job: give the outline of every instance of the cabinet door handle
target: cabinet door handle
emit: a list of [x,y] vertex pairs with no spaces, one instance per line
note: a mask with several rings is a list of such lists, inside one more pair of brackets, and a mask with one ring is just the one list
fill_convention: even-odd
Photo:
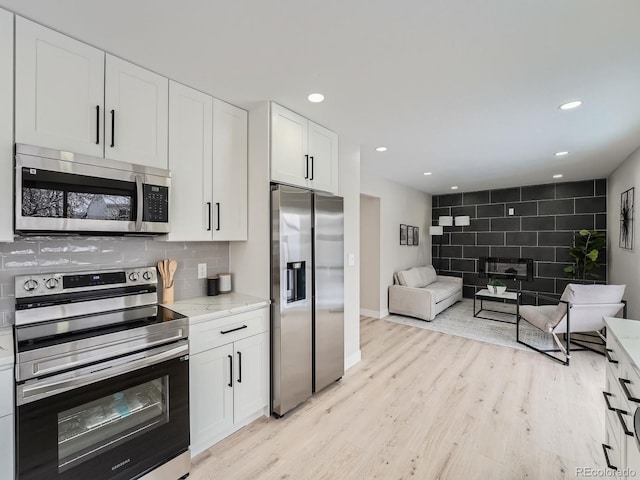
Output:
[[628,415],[628,412],[624,411],[625,410],[615,409],[616,413],[618,417],[622,427],[625,434],[629,436],[633,436],[633,432],[632,432],[627,429],[626,423],[623,418],[622,415]]
[[208,226],[207,231],[211,231],[212,228],[211,223],[212,223],[211,218],[212,213],[211,206],[212,206],[211,202],[206,202],[206,203],[208,210]]
[[99,145],[100,143],[100,106],[96,104],[96,144]]
[[611,349],[606,349],[605,351],[605,355],[608,361],[613,364],[618,364],[619,362],[611,357],[610,353],[614,350]]
[[217,218],[217,224],[216,231],[219,231],[220,229],[220,203],[218,202],[216,202]]
[[611,397],[612,395],[611,393],[604,391],[603,390],[603,394],[608,411],[609,410],[613,411],[615,410],[611,405],[608,397]]
[[238,368],[239,374],[237,382],[240,383],[241,383],[242,379],[242,359],[241,352],[239,351],[237,352],[238,356]]
[[228,386],[230,387],[234,386],[232,385],[233,377],[233,359],[232,355],[228,355],[229,361],[230,370],[230,374]]
[[607,451],[608,449],[612,449],[613,448],[608,445],[604,444],[602,444],[604,454],[606,462],[608,468],[613,470],[617,470],[617,467],[611,464],[609,458]]
[[306,161],[305,170],[305,179],[309,179],[309,155],[305,155],[305,163]]
[[230,333],[247,328],[249,327],[246,325],[241,325],[243,326],[239,327],[229,330],[224,331],[220,331],[221,334],[226,334]]
[[314,157],[312,156],[310,156],[311,164],[311,173],[310,180],[313,180],[314,178]]
[[618,379],[623,391],[626,396],[628,400],[636,403],[640,403],[640,399],[632,396],[632,395],[627,387],[627,384],[631,384],[631,381],[627,379],[620,378]]
[[110,147],[114,148],[115,144],[115,110],[113,109],[110,111],[111,115],[111,143]]

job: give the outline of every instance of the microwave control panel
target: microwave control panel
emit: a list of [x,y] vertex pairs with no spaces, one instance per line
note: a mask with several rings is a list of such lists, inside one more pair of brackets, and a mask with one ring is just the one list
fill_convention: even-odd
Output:
[[165,223],[169,221],[169,214],[168,210],[169,198],[169,191],[168,187],[145,184],[144,183],[143,188],[144,203],[143,204],[143,221],[148,222],[160,222]]

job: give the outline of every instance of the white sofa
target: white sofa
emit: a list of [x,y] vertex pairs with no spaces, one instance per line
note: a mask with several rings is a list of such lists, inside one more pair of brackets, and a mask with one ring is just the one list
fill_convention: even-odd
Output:
[[429,321],[433,320],[437,314],[462,299],[462,278],[457,277],[437,275],[432,265],[415,267],[408,270],[397,272],[394,276],[394,284],[389,286],[389,297],[388,301],[390,313],[409,316]]

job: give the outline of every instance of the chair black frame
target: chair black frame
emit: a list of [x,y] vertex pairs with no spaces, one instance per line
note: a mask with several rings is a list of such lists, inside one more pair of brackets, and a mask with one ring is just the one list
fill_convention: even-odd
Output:
[[[606,355],[606,327],[597,332],[598,337],[591,335],[594,338],[599,338],[598,342],[583,339],[575,340],[571,340],[570,319],[570,313],[572,306],[570,302],[547,295],[541,295],[537,292],[518,291],[520,292],[516,306],[516,341],[521,344],[558,362],[568,367],[570,363],[571,344],[577,345],[582,348],[574,348],[573,351],[580,351],[589,350],[602,355]],[[544,332],[551,334],[559,349],[540,349],[520,339],[520,322],[521,318],[531,325],[525,318],[520,316],[520,307],[523,296],[536,297],[536,305],[539,305],[539,300],[541,299],[559,304],[564,302],[567,306],[566,333],[564,334],[565,346],[563,346],[560,340],[554,332]],[[583,342],[600,345],[605,345],[604,351],[597,350],[584,344]],[[627,317],[627,302],[622,299],[623,307],[623,317]],[[564,360],[550,352],[560,352],[564,354]],[[574,332],[581,335],[584,332]],[[605,330],[605,334],[601,333]]]

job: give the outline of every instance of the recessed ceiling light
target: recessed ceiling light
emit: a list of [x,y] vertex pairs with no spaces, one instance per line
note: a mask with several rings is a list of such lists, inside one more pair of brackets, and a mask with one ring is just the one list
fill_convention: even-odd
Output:
[[383,152],[387,151],[387,147],[381,146],[379,148],[378,146],[375,150],[379,152]]
[[555,174],[554,173],[553,178],[562,178],[563,176],[563,174]]
[[452,190],[456,190],[460,187],[456,186],[452,186],[451,188]]
[[579,107],[582,103],[582,101],[578,100],[574,100],[576,101],[571,101],[560,105],[558,108],[562,110],[568,110],[573,109]]
[[308,100],[313,103],[319,103],[324,101],[324,95],[319,93],[313,93],[308,96]]
[[423,176],[424,175],[427,176],[432,175],[432,172],[424,172]]
[[569,152],[567,151],[559,151],[561,152],[557,152],[553,155],[560,157],[558,156],[564,156],[569,154]]

